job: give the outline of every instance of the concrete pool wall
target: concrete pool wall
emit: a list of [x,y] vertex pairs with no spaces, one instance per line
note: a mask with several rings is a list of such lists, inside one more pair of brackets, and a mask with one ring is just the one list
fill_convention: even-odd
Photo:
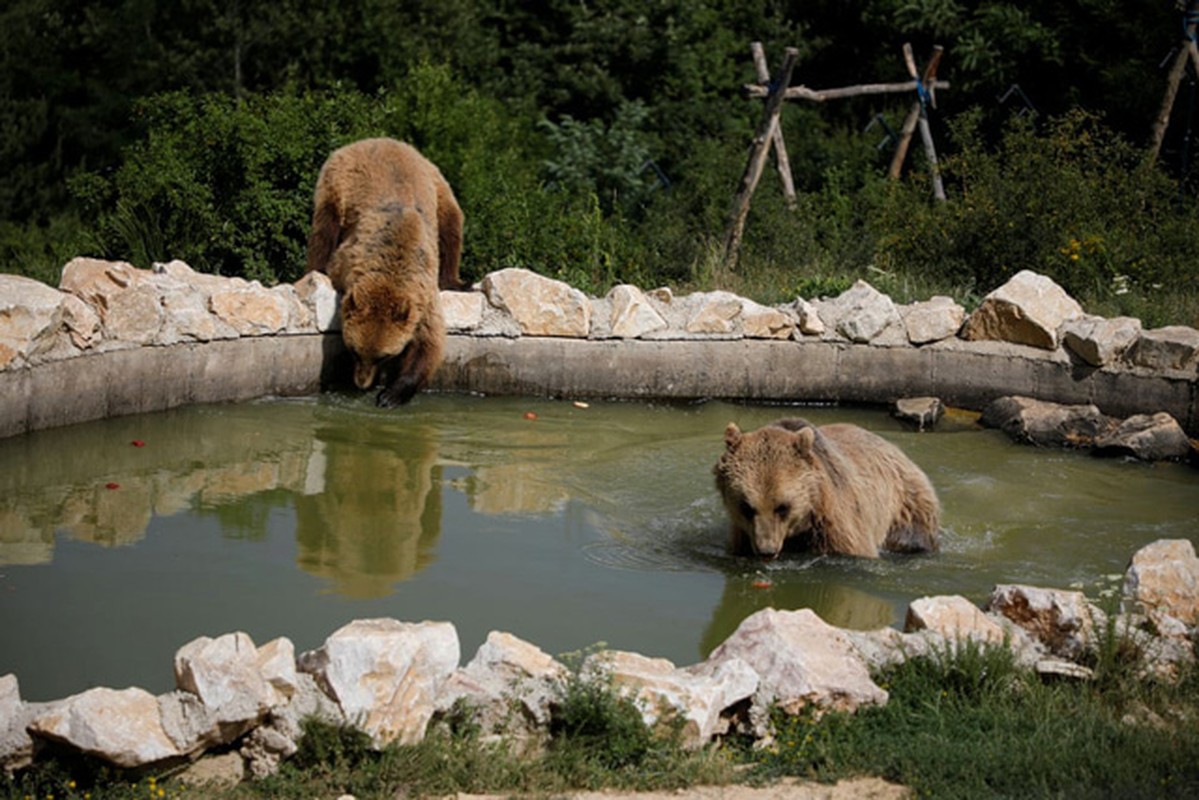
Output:
[[[1112,417],[1167,411],[1192,436],[1198,435],[1199,331],[1185,326],[1143,331],[1138,320],[1090,317],[1051,280],[1030,272],[1019,273],[969,312],[946,297],[900,306],[862,281],[838,297],[767,307],[724,291],[675,296],[668,290],[618,286],[601,299],[524,270],[510,269],[487,275],[471,292],[442,293],[449,331],[445,360],[432,390],[500,395],[660,400],[739,399],[751,401],[889,404],[905,396],[934,395],[952,406],[980,410],[999,396],[1021,395],[1062,404],[1093,404]],[[267,289],[255,282],[196,273],[178,260],[142,271],[127,264],[80,258],[65,265],[59,289],[17,276],[0,275],[0,438],[61,425],[192,404],[311,394],[347,381],[350,366],[339,336],[335,293],[323,274]]]

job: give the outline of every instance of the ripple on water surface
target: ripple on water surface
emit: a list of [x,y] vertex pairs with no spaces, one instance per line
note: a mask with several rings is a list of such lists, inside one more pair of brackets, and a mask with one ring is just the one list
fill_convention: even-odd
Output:
[[[1159,538],[1197,538],[1199,471],[1177,465],[1146,465],[1012,445],[1002,434],[956,426],[930,433],[909,432],[881,411],[823,407],[794,408],[710,403],[662,405],[424,395],[398,411],[378,409],[363,395],[329,394],[314,398],[188,408],[38,432],[0,442],[0,673],[17,673],[25,699],[53,699],[96,685],[169,690],[174,651],[195,637],[244,630],[259,644],[286,635],[303,651],[354,618],[444,619],[456,623],[466,660],[491,630],[507,630],[556,655],[601,642],[686,664],[699,660],[759,607],[811,608],[833,624],[863,629],[901,623],[909,600],[930,594],[960,594],[980,603],[998,582],[1103,590],[1137,548]],[[854,421],[893,441],[927,471],[943,502],[945,529],[939,554],[866,560],[793,554],[768,562],[726,554],[727,521],[711,476],[730,419],[747,429],[796,414],[817,422]]]

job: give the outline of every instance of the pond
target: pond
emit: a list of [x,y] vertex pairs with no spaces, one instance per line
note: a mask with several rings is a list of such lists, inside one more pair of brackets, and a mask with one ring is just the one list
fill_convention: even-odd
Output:
[[[598,644],[669,658],[682,666],[700,661],[749,614],[763,607],[812,608],[833,625],[863,629],[902,624],[908,602],[924,595],[960,594],[980,604],[998,582],[1081,588],[1094,597],[1113,586],[1135,549],[1158,538],[1199,538],[1199,472],[1187,466],[1102,460],[1077,452],[1038,450],[950,417],[933,433],[912,432],[880,410],[833,407],[750,406],[716,402],[685,405],[537,400],[425,394],[401,410],[377,410],[368,396],[327,394],[318,397],[189,408],[89,423],[0,440],[0,674],[16,673],[25,700],[52,700],[95,686],[173,689],[172,658],[177,648],[197,637],[246,630],[258,645],[285,635],[303,652],[352,619],[385,616],[409,621],[448,620],[456,624],[467,661],[492,629],[508,631],[557,656]],[[769,563],[725,554],[727,522],[710,474],[729,420],[749,429],[794,414],[819,423],[851,420],[893,441],[927,471],[944,505],[941,553],[869,560],[791,555]]]

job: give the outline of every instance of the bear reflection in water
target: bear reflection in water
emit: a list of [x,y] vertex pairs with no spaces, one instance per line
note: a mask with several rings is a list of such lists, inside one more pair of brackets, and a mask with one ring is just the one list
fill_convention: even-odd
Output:
[[331,579],[333,591],[357,599],[389,596],[396,585],[430,564],[441,527],[440,467],[437,463],[436,432],[410,425],[401,431],[367,430],[357,432],[343,426],[315,432],[325,449],[325,484],[323,492],[296,497],[298,564],[305,572]]
[[781,609],[810,609],[829,625],[848,630],[878,630],[902,620],[902,605],[862,589],[839,582],[836,574],[813,577],[802,581],[779,580],[768,590],[753,588],[754,575],[731,575],[726,578],[723,593],[702,635],[700,646],[700,657],[705,658],[734,632],[744,619],[766,607]]
[[938,547],[939,505],[936,494],[925,473],[894,445],[856,425],[839,423],[817,427],[800,418],[783,419],[746,434],[733,422],[725,430],[726,449],[714,467],[716,484],[731,520],[730,549],[735,553],[777,557],[786,544],[803,546],[818,552],[877,558],[881,549],[893,552],[935,551]]

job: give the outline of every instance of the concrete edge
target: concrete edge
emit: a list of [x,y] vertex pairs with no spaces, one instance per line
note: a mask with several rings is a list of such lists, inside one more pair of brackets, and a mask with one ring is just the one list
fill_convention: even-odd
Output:
[[168,409],[185,405],[247,400],[267,396],[296,396],[316,393],[330,383],[344,350],[339,333],[254,337],[95,352],[29,367],[0,372],[0,437],[111,417]]
[[[430,388],[437,391],[506,395],[657,400],[730,399],[769,402],[841,402],[885,405],[905,396],[936,395],[950,405],[977,410],[1001,395],[1024,395],[1065,404],[1092,403],[1105,413],[1118,417],[1164,411],[1172,414],[1192,437],[1199,431],[1196,409],[1197,382],[1193,377],[1123,369],[1083,367],[1058,353],[1017,346],[991,347],[959,342],[951,346],[885,347],[816,340],[596,340],[538,337],[502,338],[452,334],[447,337],[446,359]],[[311,394],[344,381],[349,369],[339,332],[234,339],[106,351],[0,373],[0,437],[92,420],[196,404]]]
[[903,397],[933,395],[954,406],[980,411],[997,396],[1024,395],[1062,404],[1094,403],[1104,413],[1118,417],[1167,411],[1193,436],[1199,428],[1196,412],[1197,381],[1187,376],[1083,367],[1057,353],[1016,346],[997,348],[961,343],[952,347],[884,347],[815,340],[789,341],[755,340],[681,340],[671,341],[528,338],[509,339],[450,336],[445,362],[434,380],[433,389],[501,395],[526,395],[580,398],[670,399],[675,400],[722,399],[774,402],[837,402],[887,405]]

